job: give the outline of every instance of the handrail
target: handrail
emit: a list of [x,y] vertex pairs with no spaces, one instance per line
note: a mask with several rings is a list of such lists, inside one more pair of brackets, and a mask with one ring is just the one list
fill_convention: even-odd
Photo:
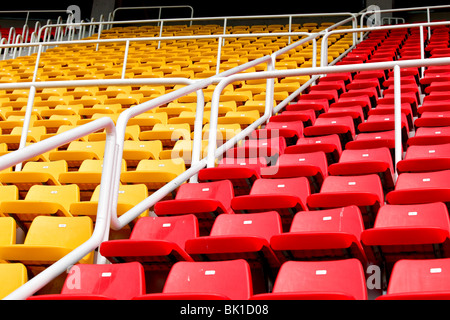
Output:
[[[339,65],[313,68],[305,68],[285,70],[267,71],[233,75],[225,78],[217,85],[212,98],[209,137],[209,141],[215,141],[217,133],[217,118],[219,103],[219,98],[221,91],[228,84],[237,81],[298,76],[307,75],[316,75],[338,73],[344,72],[376,70],[384,70],[398,68],[422,67],[433,66],[446,65],[450,64],[450,58],[434,58],[432,59],[417,59],[387,62],[378,62],[362,64]],[[230,141],[236,142],[241,140],[236,136],[220,147],[216,148],[212,145],[208,148],[207,161],[207,167],[214,167],[215,163],[215,157],[218,153],[221,154],[227,150],[231,143]],[[396,148],[395,165],[401,160],[401,148]],[[401,129],[401,121],[396,121],[395,129],[397,139],[399,133]],[[400,109],[400,104],[396,100],[395,108],[397,113]],[[401,146],[401,140],[396,142],[396,146]],[[398,70],[395,74],[398,77],[400,73]],[[394,82],[399,85],[398,81]]]
[[3,299],[7,300],[19,300],[24,299],[36,292],[57,276],[66,271],[68,266],[76,264],[83,257],[97,248],[104,239],[107,230],[109,230],[110,218],[109,214],[111,205],[109,199],[111,195],[111,174],[113,167],[113,156],[115,148],[116,138],[116,132],[114,123],[109,117],[104,117],[89,123],[31,145],[25,148],[5,155],[0,158],[0,171],[11,166],[56,148],[60,146],[102,129],[106,129],[106,138],[104,159],[101,178],[100,189],[100,196],[98,204],[96,222],[92,236],[88,240],[65,256],[51,265]]
[[115,18],[116,12],[120,10],[132,10],[153,9],[159,9],[159,12],[158,19],[161,19],[162,9],[182,8],[186,8],[190,9],[191,13],[190,19],[191,18],[193,18],[194,14],[194,9],[192,6],[188,5],[175,5],[173,6],[153,6],[133,7],[119,7],[115,9],[112,13],[110,17],[112,19],[108,22],[113,22]]
[[[102,185],[105,189],[99,204],[98,215],[101,209],[106,208],[106,215],[110,215],[109,220],[104,224],[105,228],[121,228],[147,208],[152,202],[156,202],[206,166],[210,166],[210,158],[214,159],[222,154],[236,143],[250,134],[253,130],[266,121],[271,114],[267,112],[254,123],[217,149],[213,143],[213,151],[208,150],[208,155],[194,164],[182,174],[154,193],[148,198],[118,218],[116,208],[117,194],[114,190],[119,177],[117,175],[118,160],[122,159],[124,129],[129,118],[177,98],[196,91],[200,93],[202,88],[214,83],[218,83],[213,95],[210,123],[217,128],[217,119],[219,98],[221,92],[227,83],[250,79],[270,79],[306,75],[316,76],[326,74],[362,70],[394,69],[395,84],[398,93],[400,68],[421,66],[442,65],[450,64],[450,58],[435,58],[433,59],[423,59],[334,66],[324,66],[317,68],[305,68],[285,70],[271,70],[258,72],[239,74],[236,68],[224,72],[217,76],[202,80],[198,80],[183,88],[166,94],[122,112],[115,128],[109,118],[102,118],[67,132],[4,156],[0,158],[0,170],[7,167],[4,161],[8,161],[9,166],[19,163],[27,159],[24,154],[32,151],[39,154],[55,147],[48,145],[68,136],[68,132],[85,129],[102,120],[107,121],[115,137],[107,141],[108,150],[105,149],[105,161],[102,174]],[[63,258],[64,262],[59,261],[9,295],[6,299],[23,299],[40,289],[37,284],[38,280],[32,281],[37,277],[50,277],[50,273],[63,272],[70,262]],[[90,248],[97,248],[104,237],[96,223],[95,235],[88,241]],[[265,62],[273,64],[274,56],[272,55],[257,59],[239,67],[242,68],[249,68],[251,63],[258,64]],[[397,138],[401,123],[397,120],[400,113],[400,99],[396,99],[395,106],[396,123],[395,128]],[[21,83],[0,85],[16,87],[31,85],[39,86],[44,84],[39,82]],[[209,141],[216,141],[216,130],[210,126]],[[67,81],[48,83],[54,86],[68,86]],[[136,80],[141,83],[144,79],[120,79],[116,81],[127,81]],[[71,257],[80,254],[81,247],[70,254]],[[76,84],[87,82],[92,83],[91,80],[75,80]],[[273,90],[268,80],[266,89]],[[400,158],[396,148],[396,164]],[[87,250],[87,243],[82,250]],[[60,268],[56,270],[55,264]],[[61,269],[65,262],[64,270]],[[268,91],[266,96],[271,95]],[[111,140],[117,142],[112,144]],[[97,222],[103,223],[101,219]],[[318,36],[315,34],[310,37]]]
[[[323,44],[327,43],[329,36],[334,34],[345,33],[356,33],[361,31],[361,30],[365,31],[384,30],[402,29],[409,28],[422,28],[426,26],[431,27],[431,26],[450,25],[450,21],[445,21],[443,22],[416,23],[399,25],[383,26],[369,27],[361,29],[361,28],[346,29],[342,29],[330,31],[325,34],[322,39],[321,60],[321,66],[326,66],[328,62],[327,60],[328,52],[328,48],[326,45],[324,48]],[[421,37],[421,49],[422,57],[424,57],[424,46],[423,31],[420,35]]]
[[[116,156],[116,164],[121,161],[123,153],[123,144],[126,126],[129,119],[142,113],[169,102],[177,98],[193,92],[198,91],[207,86],[226,78],[262,63],[268,63],[273,66],[273,63],[276,56],[313,39],[318,36],[314,34],[308,37],[298,41],[270,55],[256,59],[207,79],[199,81],[189,86],[156,98],[129,109],[122,112],[118,119],[116,124],[118,136],[117,140],[118,146]],[[192,178],[206,163],[205,159],[192,161],[190,168],[177,178],[154,193],[130,210],[118,217],[115,209],[117,198],[115,195],[113,202],[111,228],[118,231],[142,213],[141,208],[148,208],[158,201],[169,192],[175,189],[178,185],[177,181],[182,181]],[[201,129],[197,126],[194,130],[194,144],[193,157],[199,159],[201,138]],[[113,178],[114,190],[118,190],[120,182],[120,166],[116,165],[116,170],[115,177]],[[266,116],[265,120],[270,116],[273,108],[273,100],[266,96]],[[273,84],[268,82],[267,87],[273,92]],[[202,112],[196,115],[203,116],[203,105],[200,111],[198,106],[197,112]],[[217,140],[208,140],[212,142]],[[211,143],[208,145],[216,145]]]

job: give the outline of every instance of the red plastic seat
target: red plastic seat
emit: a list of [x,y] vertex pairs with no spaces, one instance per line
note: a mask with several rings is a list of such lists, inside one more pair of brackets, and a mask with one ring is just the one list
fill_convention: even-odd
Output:
[[237,146],[227,150],[226,155],[227,158],[233,157],[234,158],[254,158],[261,157],[266,158],[269,162],[271,157],[275,157],[283,153],[286,147],[286,141],[284,137],[276,137],[265,139],[250,139],[245,141],[243,146]]
[[431,94],[424,97],[422,103],[418,108],[417,111],[420,116],[423,113],[428,111],[432,112],[441,111],[449,111],[450,109],[450,96],[445,93],[446,94],[438,92],[440,93],[438,94]]
[[360,236],[364,228],[362,217],[359,208],[355,206],[349,206],[347,207],[316,211],[299,212],[294,218],[289,232],[272,236],[270,243],[272,248],[281,260],[335,260],[351,258],[355,258],[361,261],[362,265],[366,266],[368,261],[365,250],[360,241]]
[[409,138],[407,142],[409,146],[416,145],[424,145],[441,144],[450,143],[450,127],[419,127],[416,131],[414,136]]
[[448,182],[450,179],[450,170],[443,170],[441,171],[410,173],[401,173],[398,177],[396,184],[395,189],[386,195],[386,201],[390,204],[417,204],[433,202],[439,202],[450,203],[450,186]]
[[129,300],[136,296],[145,294],[146,288],[144,269],[140,263],[136,262],[116,264],[77,264],[71,268],[61,291],[61,294],[48,294],[31,296],[26,300]]
[[313,110],[316,116],[320,115],[322,113],[327,112],[329,108],[329,104],[328,100],[324,99],[314,99],[314,97],[304,98],[308,96],[307,95],[303,95],[296,103],[293,103],[286,106],[286,111],[298,111]]
[[389,149],[394,156],[395,144],[395,133],[394,129],[389,131],[373,132],[362,133],[358,134],[355,140],[350,142],[346,144],[346,149],[352,150],[359,149],[365,149],[380,148],[385,147]]
[[346,260],[328,261],[289,261],[284,263],[280,269],[272,293],[254,295],[250,300],[356,300],[367,300],[368,298],[365,276],[363,268],[359,260],[355,259],[344,259]]
[[302,177],[306,177],[309,179],[311,186],[311,192],[318,192],[324,179],[328,174],[328,165],[326,156],[323,151],[317,151],[319,152],[296,154],[284,154],[279,157],[275,165],[266,167],[261,169],[261,176],[264,178],[283,178]]
[[373,228],[364,230],[361,235],[361,241],[367,246],[376,247],[378,259],[386,264],[389,271],[395,262],[401,259],[407,259],[412,258],[417,259],[449,257],[450,225],[447,207],[441,202],[434,203],[407,205],[384,205],[379,211]]
[[344,148],[347,142],[354,140],[355,136],[355,130],[354,123],[352,117],[348,116],[341,117],[337,116],[333,118],[318,118],[313,126],[307,127],[304,130],[304,136],[306,137],[321,136],[325,135],[338,134],[341,140],[341,144]]
[[409,146],[406,152],[405,158],[397,163],[397,169],[398,173],[411,172],[421,172],[445,170],[450,169],[450,143],[445,144],[433,145],[415,145]]
[[367,228],[372,226],[378,209],[384,204],[384,195],[381,181],[378,175],[372,174],[371,175],[349,176],[330,176],[326,177],[322,186],[320,193],[312,194],[308,197],[307,203],[309,208],[314,209],[326,209],[343,207],[351,205],[355,205],[359,207],[363,216],[365,227]]
[[450,300],[450,259],[444,258],[440,259],[408,260],[406,259],[398,261],[395,265],[389,280],[389,285],[387,290],[387,294],[378,297],[376,300]]
[[186,241],[186,252],[197,261],[210,261],[242,259],[246,260],[249,264],[252,270],[254,288],[258,285],[264,290],[268,290],[268,285],[267,281],[274,281],[279,268],[281,264],[270,246],[270,238],[275,235],[281,234],[282,230],[281,219],[278,213],[274,211],[269,212],[227,215],[222,215],[217,217],[211,231],[211,235],[191,239]]
[[253,131],[251,137],[255,139],[279,137],[280,136],[286,138],[286,144],[291,145],[295,144],[298,139],[303,136],[303,120],[293,120],[291,116],[287,115],[286,116],[281,115],[277,116],[270,117],[270,123],[266,124],[264,128]]
[[356,150],[348,149],[344,150],[338,163],[330,165],[328,169],[330,175],[358,175],[377,174],[379,175],[385,190],[390,190],[394,188],[394,171],[391,153],[388,148],[384,147],[385,148],[361,149],[354,149]]
[[448,111],[426,111],[422,113],[420,118],[417,118],[414,122],[414,124],[416,128],[423,127],[439,127],[450,126],[450,110]]
[[231,201],[234,196],[233,186],[229,180],[200,183],[185,183],[180,186],[174,200],[167,200],[157,202],[154,207],[155,214],[158,216],[167,216],[187,214],[193,214],[198,218],[200,235],[209,234],[210,230],[215,218],[220,214],[230,214],[234,213],[231,207]]
[[317,152],[320,151],[325,152],[327,159],[329,165],[338,161],[342,152],[342,148],[340,139],[337,134],[332,134],[334,135],[330,135],[311,137],[306,137],[300,138],[297,142],[295,146],[288,146],[285,150],[285,154],[296,154]]
[[251,273],[249,265],[245,260],[239,259],[240,260],[201,262],[177,262],[172,268],[165,283],[162,293],[148,294],[134,297],[135,300],[248,300],[253,294],[253,288],[251,280]]
[[[395,129],[395,119],[394,114],[387,114],[385,115],[373,115],[369,116],[366,122],[362,123],[358,126],[358,130],[364,133],[371,132],[390,131]],[[405,145],[407,140],[408,140],[410,128],[409,129],[408,121],[405,114],[402,113],[401,118],[402,118],[401,122],[402,134],[402,140]]]
[[194,261],[185,251],[185,242],[189,239],[195,238],[199,236],[199,231],[197,218],[191,214],[184,215],[168,217],[142,217],[138,219],[128,239],[109,240],[102,243],[100,247],[100,254],[113,263],[119,263],[135,261],[139,262],[144,266],[146,270],[153,270],[170,269],[175,262],[180,261]]
[[268,166],[265,158],[237,158],[229,157],[227,158],[223,158],[215,168],[205,168],[200,170],[198,174],[198,182],[208,182],[224,180],[229,180],[233,186],[235,196],[248,194],[255,180],[260,178],[261,168]]
[[292,219],[297,212],[307,210],[306,203],[307,198],[310,194],[310,185],[308,179],[304,177],[297,177],[295,178],[273,179],[260,179],[255,182],[251,190],[249,195],[239,196],[232,199],[231,204],[232,209],[236,212],[249,213],[269,211],[277,211],[280,215],[282,219],[283,230],[289,230]]
[[351,102],[336,102],[331,105],[327,113],[324,113],[319,116],[321,118],[333,118],[337,116],[351,116],[354,122],[354,126],[356,127],[363,122],[366,117],[363,109],[360,105],[356,105]]

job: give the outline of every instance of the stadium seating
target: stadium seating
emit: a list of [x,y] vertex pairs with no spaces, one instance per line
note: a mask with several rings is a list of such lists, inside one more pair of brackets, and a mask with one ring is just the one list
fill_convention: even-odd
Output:
[[367,300],[367,291],[364,273],[361,263],[356,259],[348,259],[337,261],[293,261],[285,262],[280,269],[272,293],[254,295],[250,300],[347,300]]
[[[402,160],[395,159],[395,107],[394,69],[321,74],[311,85],[228,150],[210,167],[201,169],[191,180],[177,184],[171,193],[161,197],[120,230],[111,231],[99,247],[74,266],[63,287],[50,295],[37,294],[29,299],[217,299],[368,299],[364,270],[371,263],[386,270],[387,294],[378,299],[449,298],[444,285],[433,288],[429,275],[443,277],[448,253],[449,222],[448,151],[450,140],[450,68],[444,66],[401,68],[401,100]],[[23,168],[8,168],[0,172],[0,276],[6,284],[0,289],[0,299],[88,239],[96,226],[106,139],[105,129],[97,131],[23,162]],[[109,26],[86,40],[136,38],[125,48],[125,42],[70,43],[49,47],[40,54],[36,81],[54,81],[100,79],[206,79],[247,62],[276,53],[301,36],[174,39],[141,42],[138,37],[264,33],[287,31],[327,32],[332,23],[260,24],[244,21],[242,25],[224,27],[218,24]],[[204,116],[196,122],[197,92],[175,98],[130,119],[126,125],[120,174],[117,207],[112,209],[119,217],[191,168],[194,131],[202,135],[201,159],[207,156],[213,94],[218,81],[211,85],[202,89],[204,96]],[[179,84],[135,84],[80,86],[58,84],[56,89],[37,86],[26,140],[28,146],[106,116],[117,125],[120,115],[131,108],[187,87]],[[355,45],[351,32],[329,36],[327,62],[342,66],[421,59],[418,27],[371,30]],[[216,146],[220,146],[260,118],[266,112],[266,78],[229,82],[220,94]],[[19,149],[30,89],[12,88],[0,90],[0,153],[6,154]],[[0,82],[13,84],[33,80],[36,54],[0,61]],[[312,41],[272,57],[277,71],[312,67]],[[449,26],[434,26],[424,30],[426,57],[449,57]],[[274,78],[273,106],[277,106],[310,79],[311,75]],[[82,290],[73,287],[73,275],[82,271]],[[316,39],[318,62],[327,44],[319,42],[324,33]],[[269,70],[266,62],[240,73]],[[94,254],[109,261],[107,265],[94,264]],[[422,277],[415,269],[423,264],[426,274]],[[124,69],[124,53],[129,55]],[[346,52],[339,62],[333,60]]]
[[404,259],[396,263],[390,279],[387,294],[379,296],[376,300],[448,300],[449,296],[447,282],[448,277],[447,275],[449,259],[438,259],[412,260]]
[[137,296],[133,299],[142,300],[243,300],[247,300],[253,295],[253,289],[251,281],[251,273],[248,263],[244,260],[232,260],[230,261],[188,262],[178,262],[173,266],[165,283],[162,293]]

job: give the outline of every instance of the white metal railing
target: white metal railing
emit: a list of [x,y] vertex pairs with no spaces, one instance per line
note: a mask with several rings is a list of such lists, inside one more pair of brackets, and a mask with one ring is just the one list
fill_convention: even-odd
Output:
[[[425,58],[425,42],[423,30],[424,27],[440,26],[445,25],[450,25],[450,21],[446,21],[442,22],[418,23],[398,25],[386,26],[368,27],[363,29],[364,31],[385,30],[403,29],[410,28],[419,28],[420,36],[420,50],[422,59]],[[345,33],[355,33],[361,32],[361,28],[357,28],[355,29],[346,29],[334,30],[330,31],[324,35],[322,39],[321,54],[321,66],[326,66],[328,63],[327,59],[328,53],[328,47],[322,45],[327,43],[329,37],[334,34]]]
[[96,249],[100,243],[104,240],[110,225],[110,213],[111,181],[113,169],[113,155],[115,150],[116,136],[116,130],[113,122],[110,118],[104,117],[94,121],[29,146],[25,148],[5,155],[0,158],[0,170],[8,168],[16,164],[75,140],[102,129],[106,129],[106,138],[104,159],[100,187],[100,196],[98,204],[96,221],[93,233],[90,239],[74,250],[44,270],[6,297],[3,299],[8,300],[24,299],[40,289],[60,274],[66,271],[68,266],[75,264],[86,255]]
[[162,15],[162,10],[165,9],[173,9],[186,8],[190,10],[190,18],[192,19],[194,15],[194,9],[192,6],[186,5],[176,5],[172,6],[151,6],[131,7],[119,7],[114,10],[111,14],[109,20],[111,22],[115,21],[115,16],[118,11],[131,10],[155,9],[158,9],[158,20],[160,20]]
[[[282,106],[274,108],[270,99],[273,95],[273,79],[283,77],[289,77],[305,75],[312,75],[312,81],[318,76],[326,74],[353,71],[394,69],[396,95],[400,93],[399,84],[400,68],[450,64],[450,58],[423,59],[336,66],[326,66],[286,70],[273,70],[273,64],[276,58],[272,55],[255,60],[239,67],[210,78],[196,81],[183,88],[164,95],[124,111],[119,118],[116,127],[117,135],[111,133],[105,152],[105,157],[108,161],[102,175],[102,187],[108,181],[108,191],[106,186],[99,207],[98,216],[106,208],[106,214],[110,214],[107,228],[119,229],[130,222],[172,190],[176,189],[179,185],[195,175],[201,168],[213,166],[215,158],[220,156],[227,150],[250,134],[254,129],[268,120],[275,110],[280,110]],[[118,164],[122,157],[124,131],[128,120],[132,117],[165,103],[194,92],[200,97],[198,101],[202,101],[201,89],[213,83],[218,83],[213,95],[210,123],[209,141],[216,141],[216,136],[219,97],[226,84],[247,79],[267,79],[266,86],[266,111],[263,116],[250,126],[218,148],[213,144],[209,144],[207,157],[194,162],[188,170],[154,193],[148,198],[118,218],[116,209],[117,199],[116,187],[118,179],[117,170]],[[70,265],[69,261],[60,260],[40,274],[23,286],[8,296],[7,299],[23,299],[31,295],[55,276],[63,272],[62,265],[66,264],[64,268]],[[58,143],[67,138],[69,134],[65,133],[32,146],[20,150],[0,158],[0,169],[19,163],[27,159],[26,155],[39,154],[54,147],[45,143]],[[395,100],[395,119],[396,143],[395,164],[401,157],[400,114],[400,94]],[[83,132],[95,131],[92,126],[100,124],[100,120],[105,119],[101,126],[108,126],[112,130],[113,125],[107,119],[103,118],[73,130],[77,130],[71,138]],[[250,68],[252,64],[259,64],[265,62],[269,64],[268,71],[239,74],[235,74],[246,68]],[[98,235],[94,229],[95,236],[89,240],[89,250],[97,248],[104,238],[99,226]],[[70,254],[73,259],[83,249],[79,249]],[[53,85],[68,86],[67,82],[62,81]],[[77,79],[76,83],[81,85],[84,81]],[[198,135],[194,135],[194,140],[202,138]],[[24,86],[20,82],[14,86]],[[124,78],[124,82],[133,80]],[[30,85],[40,85],[36,82]],[[135,79],[142,82],[144,79]],[[115,140],[114,146],[111,140]]]
[[[102,168],[102,184],[109,186],[109,200],[100,199],[106,202],[99,206],[97,215],[101,215],[103,208],[108,207],[109,216],[108,225],[98,224],[98,230],[88,243],[77,249],[70,257],[62,259],[41,273],[12,293],[4,299],[24,299],[37,291],[54,278],[63,272],[63,265],[68,266],[79,260],[75,260],[82,252],[99,246],[104,239],[106,231],[110,228],[118,230],[128,223],[121,224],[131,214],[127,212],[118,219],[116,209],[117,199],[114,195],[118,190],[120,176],[117,175],[117,163],[121,162],[123,150],[123,145],[126,123],[130,118],[160,105],[175,100],[174,96],[182,96],[197,91],[198,99],[197,118],[202,119],[204,103],[202,88],[219,81],[223,78],[265,62],[273,64],[273,56],[267,56],[247,63],[224,72],[217,76],[202,80],[191,80],[183,78],[177,79],[171,78],[153,79],[112,79],[99,81],[93,80],[59,81],[26,83],[0,84],[0,88],[16,88],[31,87],[27,110],[31,110],[33,95],[37,87],[60,87],[78,85],[86,86],[112,84],[116,85],[127,84],[157,84],[180,83],[189,85],[183,88],[122,112],[117,122],[118,134],[115,138],[115,147],[109,146],[105,154],[110,162]],[[199,160],[201,132],[201,126],[197,123],[194,133],[194,140],[199,141],[194,143],[193,158],[194,167],[200,168],[203,160]],[[15,153],[31,155],[30,148],[26,147],[8,155],[14,158],[14,162],[5,162],[11,165],[20,166],[21,162],[28,159],[20,156],[14,157]],[[39,154],[55,147],[49,146],[44,142],[34,145],[34,150]],[[288,47],[291,48],[313,39],[318,35],[314,34]],[[163,188],[152,194],[153,199],[159,194],[170,192]],[[79,127],[83,132],[89,131],[88,126]],[[61,139],[66,138],[67,133],[55,136]],[[5,160],[0,157],[0,168]],[[103,232],[99,229],[103,226],[106,228]],[[45,140],[50,144],[54,140]],[[73,137],[80,137],[73,132]],[[196,172],[187,178],[187,179],[196,174]]]

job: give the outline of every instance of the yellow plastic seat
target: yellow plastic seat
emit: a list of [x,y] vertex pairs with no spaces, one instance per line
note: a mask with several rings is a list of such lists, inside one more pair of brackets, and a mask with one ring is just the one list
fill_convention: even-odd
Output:
[[226,92],[220,96],[220,101],[235,101],[239,106],[249,100],[253,100],[253,96],[252,91],[248,90],[244,90],[240,91]]
[[69,105],[76,104],[76,105],[80,104],[88,108],[98,104],[102,104],[109,98],[105,95],[101,94],[97,95],[86,95],[82,96],[80,99],[75,99],[73,100],[68,103]]
[[[172,150],[163,150],[160,154],[160,159],[174,159],[181,158],[184,160],[185,164],[190,165],[192,160],[193,140],[178,140]],[[207,153],[208,144],[208,140],[202,140],[202,145],[201,158],[205,157]]]
[[135,105],[139,104],[141,99],[143,98],[143,94],[131,94],[120,93],[115,97],[113,98],[109,98],[104,101],[104,104],[116,104],[118,103],[122,105],[122,108],[126,108]]
[[17,200],[3,201],[0,205],[0,209],[4,215],[13,217],[18,225],[24,230],[26,230],[35,217],[43,215],[50,216],[59,216],[72,217],[69,211],[71,203],[79,201],[80,195],[78,186],[73,184],[74,185],[59,185],[55,186],[41,185],[35,185],[30,188],[26,196],[23,200]]
[[[74,184],[77,185],[80,191],[80,198],[83,199],[89,198],[96,187],[100,184],[101,180],[103,165],[103,160],[96,160],[88,159],[83,161],[77,171],[72,171],[61,173],[59,177],[59,181],[61,185],[70,185]],[[126,171],[126,164],[124,160],[122,160],[122,171]]]
[[[219,110],[218,115],[221,116],[225,116],[225,114],[229,111],[236,111],[237,109],[237,105],[235,101],[223,101],[219,102]],[[211,111],[211,107],[212,103],[211,102],[207,102],[205,106],[204,111]]]
[[122,106],[119,104],[110,104],[106,105],[98,104],[90,108],[84,108],[80,110],[79,110],[78,114],[83,117],[88,118],[92,117],[95,114],[111,114],[118,113],[122,110]]
[[4,298],[28,281],[28,277],[27,270],[24,264],[20,263],[0,263],[0,284],[1,282],[0,291],[0,299]]
[[96,94],[99,90],[99,88],[97,87],[91,86],[93,87],[77,87],[70,91],[66,91],[66,93],[61,94],[64,95],[70,95],[74,97],[74,99],[79,99],[83,96],[92,96]]
[[4,185],[9,185],[16,186],[20,193],[22,199],[33,185],[60,185],[59,178],[60,174],[68,171],[67,162],[63,160],[58,161],[44,162],[40,161],[38,162],[30,161],[25,163],[21,171],[4,172],[0,173],[0,182]]
[[[87,241],[92,236],[93,228],[93,221],[88,217],[58,217],[38,216],[33,220],[27,233],[23,244],[0,245],[0,259],[19,262],[29,267],[46,267],[51,264],[60,259]],[[94,253],[92,252],[82,258],[78,263],[93,263]]]
[[164,147],[170,147],[174,145],[177,141],[181,139],[186,140],[190,140],[190,126],[186,122],[181,124],[165,124],[167,125],[159,124],[155,124],[152,130],[146,131],[140,133],[140,140],[160,140]]
[[79,111],[83,109],[85,107],[81,104],[75,104],[73,105],[57,105],[55,108],[42,110],[40,112],[42,119],[47,119],[51,117],[53,115],[64,115],[68,116],[75,115],[79,114]]
[[[8,134],[16,127],[23,127],[24,120],[24,116],[17,116],[11,115],[4,121],[0,121],[0,125],[1,133],[4,134]],[[32,127],[34,123],[37,119],[37,115],[36,114],[32,114],[30,118],[30,125],[28,126]]]
[[121,173],[121,182],[124,184],[145,184],[149,191],[158,189],[175,178],[186,170],[186,166],[184,161],[181,157],[176,159],[154,160],[141,160],[137,166],[135,171],[129,171]]
[[41,99],[45,100],[52,96],[62,96],[62,95],[67,93],[67,88],[43,88],[41,92],[37,92],[35,96],[37,97],[41,97]]
[[167,113],[169,120],[171,117],[178,116],[181,112],[186,111],[195,112],[197,105],[196,103],[175,103],[171,102],[173,103],[169,103],[167,107],[157,108],[156,113],[160,112],[164,112]]
[[150,130],[157,124],[161,124],[166,125],[168,120],[168,116],[167,113],[163,112],[146,112],[132,118],[128,120],[128,125],[139,125],[141,131],[146,131]]
[[11,217],[0,217],[0,245],[11,245],[16,243],[16,228],[17,228],[15,220]]
[[55,133],[61,125],[69,125],[73,126],[81,119],[80,115],[62,115],[54,114],[49,117],[49,119],[38,120],[34,122],[34,126],[36,127],[41,126],[46,128],[46,133]]
[[[4,134],[0,135],[0,143],[6,143],[9,150],[17,150],[19,146],[22,134],[23,127],[19,126],[13,128],[9,134]],[[32,143],[40,141],[42,138],[42,136],[46,134],[46,128],[43,126],[36,127],[30,127],[28,130],[27,137],[26,141]]]
[[47,100],[35,101],[35,106],[42,106],[55,107],[58,105],[65,105],[69,104],[69,102],[74,100],[74,97],[69,95],[65,95],[67,96],[50,96]]
[[[123,214],[148,197],[148,190],[145,184],[133,184],[131,185],[120,185],[119,190],[117,208],[117,212],[118,216]],[[72,204],[70,208],[70,212],[75,216],[88,216],[94,221],[96,220],[97,210],[100,193],[100,186],[97,186],[94,191],[89,201],[82,201]],[[138,217],[148,216],[148,210],[146,210]]]
[[69,144],[66,150],[61,150],[53,151],[49,153],[49,158],[51,161],[60,160],[66,160],[68,164],[69,169],[75,167],[79,167],[84,160],[91,159],[98,160],[103,159],[105,145],[105,141],[74,141]]
[[[191,132],[192,131],[193,131],[195,126],[196,112],[190,111],[182,111],[179,115],[179,116],[168,119],[168,124],[180,124],[185,123],[189,124]],[[209,122],[210,117],[210,113],[211,112],[207,111],[203,113],[203,119],[202,123],[203,125]]]
[[160,152],[163,150],[163,146],[161,140],[143,141],[144,140],[136,141],[128,140],[124,141],[123,154],[123,158],[126,162],[128,168],[132,167],[136,167],[140,160],[147,159],[159,159]]
[[218,120],[218,124],[226,124],[237,123],[241,125],[241,127],[245,127],[251,124],[260,118],[260,113],[256,110],[249,110],[251,111],[231,112],[227,112],[227,114],[223,117],[219,117]]
[[119,94],[130,94],[131,92],[131,86],[109,86],[102,92],[108,96],[108,98],[114,98]]
[[237,110],[239,112],[246,111],[257,110],[261,116],[262,115],[263,115],[265,111],[265,100],[261,100],[255,101],[251,100],[253,101],[248,101],[243,105],[238,107]]

